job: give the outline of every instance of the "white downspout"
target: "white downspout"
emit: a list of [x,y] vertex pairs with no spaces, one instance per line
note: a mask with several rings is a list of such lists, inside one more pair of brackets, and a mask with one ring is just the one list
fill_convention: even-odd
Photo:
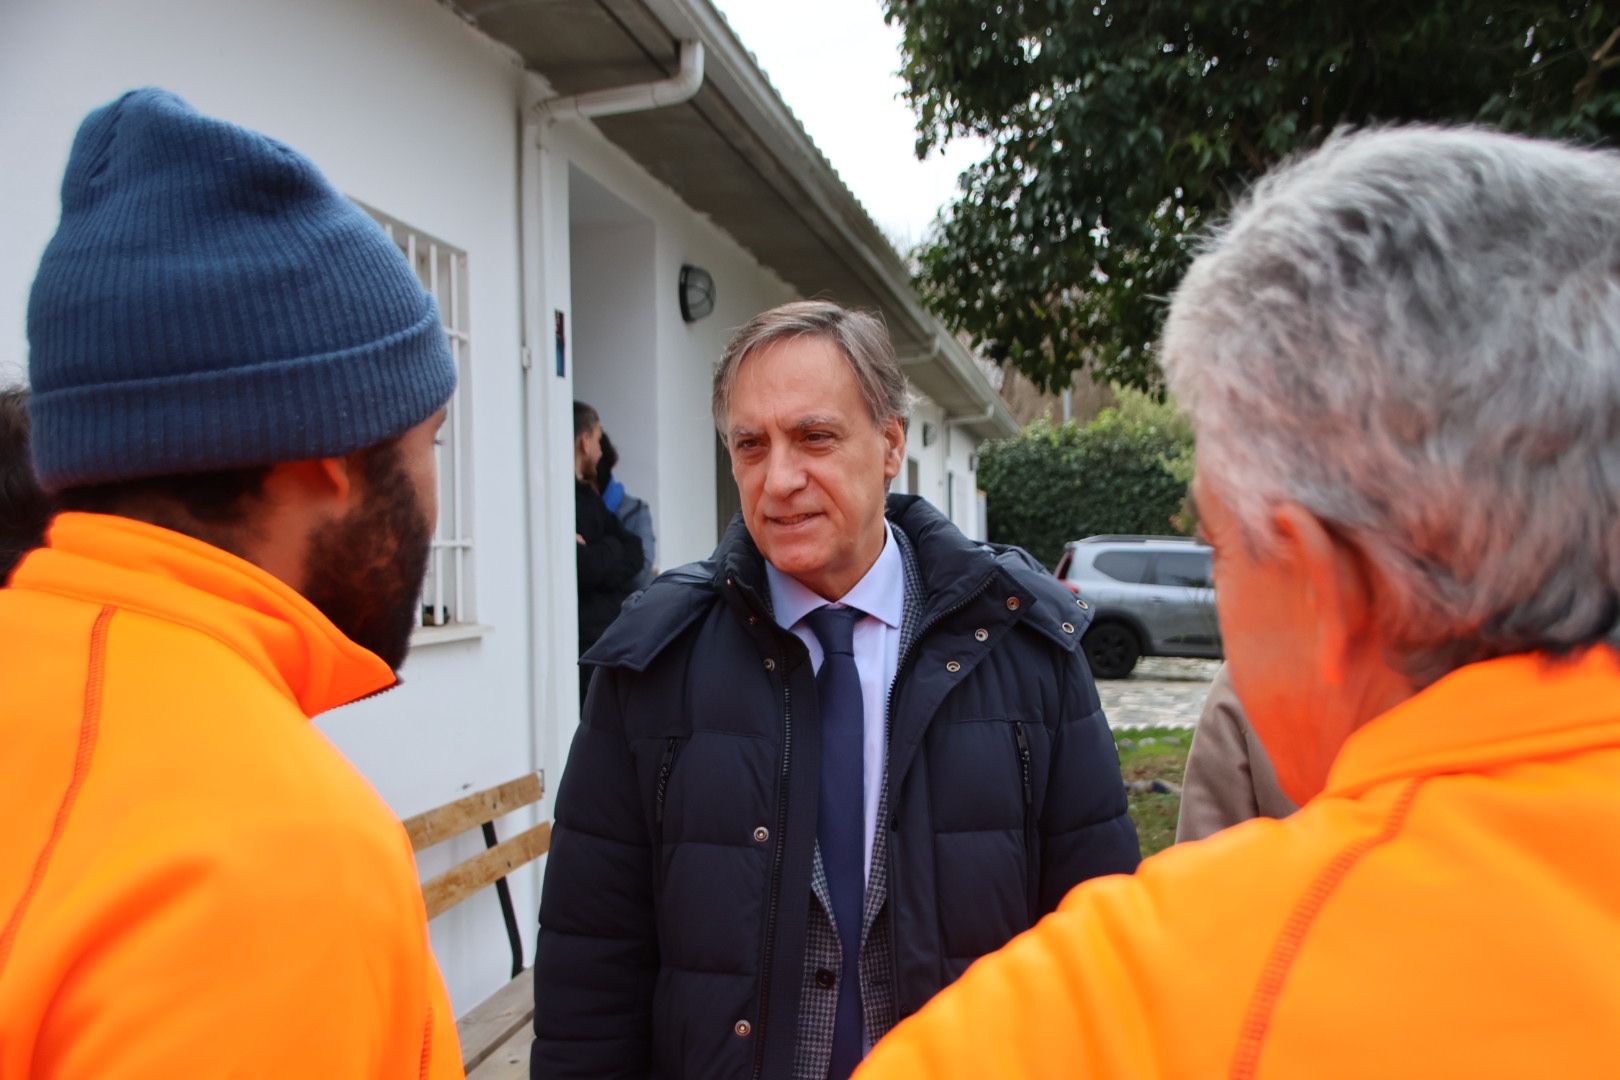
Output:
[[702,85],[704,74],[704,46],[697,40],[681,40],[679,48],[679,69],[671,78],[545,100],[534,105],[529,114],[530,120],[551,123],[651,110],[685,102],[695,95]]
[[[525,118],[521,126],[517,165],[519,220],[518,232],[522,438],[521,470],[524,508],[527,635],[529,660],[528,695],[528,767],[542,770],[543,781],[550,779],[542,804],[534,808],[527,824],[554,817],[555,777],[560,775],[560,761],[553,765],[553,749],[558,740],[550,684],[555,675],[552,655],[540,640],[551,623],[555,602],[548,566],[552,547],[541,548],[545,537],[561,528],[537,493],[544,465],[536,460],[545,428],[543,421],[547,396],[539,383],[545,379],[550,357],[543,347],[541,313],[545,296],[540,193],[541,172],[537,125]],[[534,885],[538,896],[539,878],[534,877]]]

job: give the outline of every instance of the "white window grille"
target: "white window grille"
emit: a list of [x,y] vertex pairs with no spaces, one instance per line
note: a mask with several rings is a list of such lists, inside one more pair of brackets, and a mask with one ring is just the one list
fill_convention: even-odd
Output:
[[471,531],[470,442],[470,338],[468,330],[468,262],[466,253],[371,208],[363,207],[377,220],[402,251],[437,304],[458,373],[458,389],[449,404],[437,448],[439,512],[421,602],[419,626],[432,627],[475,624],[473,579],[474,547]]

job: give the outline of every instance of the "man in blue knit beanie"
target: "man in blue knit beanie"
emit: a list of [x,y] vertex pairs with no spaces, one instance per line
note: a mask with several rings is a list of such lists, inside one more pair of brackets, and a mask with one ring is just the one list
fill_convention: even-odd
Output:
[[0,818],[0,1076],[461,1076],[454,1019],[432,954],[410,846],[394,813],[307,719],[392,686],[408,649],[438,506],[434,442],[457,377],[436,307],[393,242],[300,154],[264,136],[198,113],[169,92],[143,88],[92,112],[81,125],[63,177],[61,223],[43,256],[28,304],[33,460],[57,510],[44,546],[23,557],[0,598]]

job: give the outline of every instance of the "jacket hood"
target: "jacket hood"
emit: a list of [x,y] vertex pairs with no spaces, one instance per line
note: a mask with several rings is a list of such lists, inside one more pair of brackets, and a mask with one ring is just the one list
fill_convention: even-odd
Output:
[[[971,541],[928,501],[913,495],[888,495],[885,517],[911,541],[924,589],[924,623],[936,613],[948,611],[995,587],[1018,599],[1021,621],[1065,649],[1074,650],[1090,614],[1062,584],[1021,548]],[[710,558],[669,571],[627,601],[618,619],[581,659],[582,664],[642,671],[716,603],[728,578],[736,582],[747,599],[765,611],[765,563],[740,514],[736,515]]]

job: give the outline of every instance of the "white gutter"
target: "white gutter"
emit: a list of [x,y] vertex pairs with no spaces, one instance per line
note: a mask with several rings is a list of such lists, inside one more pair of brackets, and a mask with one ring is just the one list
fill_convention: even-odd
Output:
[[939,359],[942,351],[942,336],[936,332],[925,349],[919,352],[897,355],[896,360],[902,367],[913,366],[933,362]]
[[701,42],[689,39],[680,41],[678,71],[670,78],[545,100],[533,105],[528,118],[531,122],[552,123],[651,110],[682,103],[693,97],[703,85],[705,62],[704,46]]
[[995,417],[997,409],[997,402],[993,401],[985,407],[983,414],[973,414],[955,417],[947,417],[945,423],[951,428],[983,424]]

